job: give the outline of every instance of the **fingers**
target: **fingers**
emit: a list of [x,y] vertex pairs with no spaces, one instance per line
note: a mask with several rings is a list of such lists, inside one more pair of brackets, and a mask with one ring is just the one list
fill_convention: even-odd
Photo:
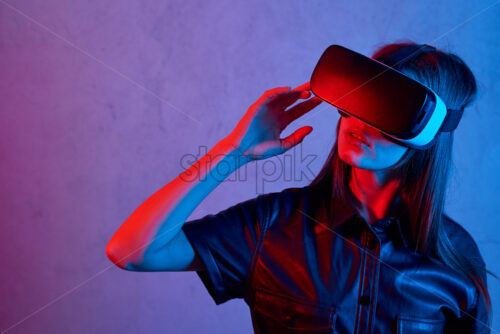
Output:
[[314,129],[310,126],[305,126],[300,128],[295,131],[290,135],[285,138],[263,143],[259,145],[255,149],[253,153],[256,159],[265,159],[271,157],[276,156],[283,153],[302,142],[306,135],[307,135]]
[[290,86],[277,87],[269,90],[265,92],[265,95],[269,97],[271,96],[289,91],[301,91],[305,90],[306,91],[310,91],[310,82],[308,81],[292,89],[291,88]]
[[309,81],[293,89],[292,91],[299,90],[305,90],[310,91],[310,83]]
[[265,102],[269,102],[272,100],[280,100],[279,102],[286,107],[292,104],[300,98],[304,99],[310,97],[310,83],[309,81],[293,89],[289,86],[279,87],[274,88],[267,91],[261,96],[261,99],[267,101]]
[[243,153],[248,156],[255,160],[259,160],[269,158],[283,153],[302,142],[306,135],[307,135],[314,129],[310,126],[305,126],[300,128],[295,131],[290,135],[285,138],[281,139],[273,140],[261,143]]
[[[283,101],[281,101],[283,106],[287,107],[294,103],[299,99],[305,99],[310,97],[311,95],[310,86],[310,82],[308,81],[292,89],[285,94],[281,94],[282,97],[283,95]],[[277,99],[281,99],[281,97],[277,97]]]
[[279,106],[284,109],[285,108],[291,105],[297,101],[299,99],[306,99],[310,97],[311,96],[311,92],[306,90],[291,90],[291,91],[283,93],[274,97],[271,103]]
[[283,87],[278,87],[267,90],[261,97],[261,99],[269,100],[279,95],[287,92],[290,91],[291,87],[289,86],[285,86]]
[[320,98],[316,97],[314,97],[298,104],[293,107],[285,112],[287,121],[287,125],[297,119],[304,115],[306,113],[313,109],[323,102]]
[[301,85],[296,87],[292,90],[290,86],[278,87],[267,90],[262,96],[262,97],[271,98],[286,94],[287,93],[301,91],[310,91],[311,89],[309,80]]
[[281,148],[285,151],[298,144],[303,140],[305,136],[309,134],[313,129],[311,126],[305,126],[300,128],[295,131],[290,135],[285,138],[280,140],[281,142]]

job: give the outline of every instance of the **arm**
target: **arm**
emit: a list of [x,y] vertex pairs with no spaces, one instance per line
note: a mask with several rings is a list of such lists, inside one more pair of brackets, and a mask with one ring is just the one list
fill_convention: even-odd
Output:
[[247,162],[280,154],[301,142],[306,135],[311,131],[310,127],[302,127],[284,139],[279,138],[281,131],[291,122],[319,104],[321,100],[314,98],[296,105],[285,113],[281,106],[289,106],[299,99],[309,97],[309,82],[291,91],[288,87],[277,88],[267,91],[251,106],[231,134],[219,142],[204,156],[176,178],[150,196],[134,211],[113,235],[106,248],[107,257],[122,269],[138,271],[154,271],[203,270],[200,263],[181,228],[192,212],[206,196],[230,174]]
[[[232,145],[229,139],[225,138],[219,142],[204,156],[185,171],[153,194],[137,208],[115,233],[106,247],[106,252],[110,260],[122,269],[133,270],[179,270],[188,269],[189,264],[194,264],[192,270],[202,269],[196,268],[195,255],[181,229],[184,222],[192,212],[207,195],[229,175],[248,159],[243,157]],[[170,247],[173,251],[172,256],[168,256]]]

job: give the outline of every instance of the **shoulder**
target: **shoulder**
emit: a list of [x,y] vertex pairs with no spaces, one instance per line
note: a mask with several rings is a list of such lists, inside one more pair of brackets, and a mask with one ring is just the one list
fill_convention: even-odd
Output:
[[260,203],[270,205],[273,209],[278,210],[283,210],[287,211],[299,204],[309,196],[310,196],[310,185],[300,187],[292,187],[286,188],[280,191],[273,192],[259,195],[255,200]]
[[484,261],[476,242],[469,232],[461,225],[447,215],[443,213],[442,220],[443,227],[452,245],[463,255],[470,261],[474,264],[482,267],[486,267]]
[[307,202],[315,202],[316,194],[310,185],[299,187],[292,187],[286,188],[280,191],[262,194],[253,199],[256,203],[264,218],[265,226],[270,227],[279,218],[283,220],[288,220],[299,209],[307,207]]
[[[460,255],[466,258],[472,265],[478,267],[473,270],[479,277],[482,282],[480,283],[481,287],[480,289],[476,284],[476,297],[487,291],[487,272],[485,263],[476,242],[468,231],[461,225],[443,213],[442,224],[447,234],[449,240],[453,247],[454,247],[459,251]],[[484,309],[483,315],[487,313]],[[480,305],[485,305],[481,303]],[[476,301],[480,299],[476,299]]]

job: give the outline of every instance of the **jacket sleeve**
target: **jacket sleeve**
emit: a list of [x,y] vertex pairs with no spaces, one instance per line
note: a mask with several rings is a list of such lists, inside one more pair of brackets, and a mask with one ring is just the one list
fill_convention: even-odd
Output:
[[209,214],[202,218],[186,222],[182,228],[188,240],[204,265],[205,270],[196,272],[217,305],[234,298],[244,298],[246,280],[250,273],[252,262],[259,249],[260,242],[266,227],[267,211],[275,193],[259,196],[234,205],[216,214]]

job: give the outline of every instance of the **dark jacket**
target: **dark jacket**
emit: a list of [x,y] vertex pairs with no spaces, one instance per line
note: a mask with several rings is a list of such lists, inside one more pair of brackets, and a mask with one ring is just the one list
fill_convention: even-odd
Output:
[[[488,333],[485,302],[474,285],[464,276],[440,262],[413,251],[409,245],[408,216],[397,200],[391,208],[388,216],[370,225],[345,201],[329,202],[331,195],[319,186],[305,186],[262,195],[235,205],[221,212],[187,222],[183,227],[185,234],[207,269],[197,273],[217,305],[233,298],[244,298],[251,311],[254,333]],[[454,245],[465,252],[475,263],[485,266],[477,246],[468,232],[445,215],[443,223]]]

